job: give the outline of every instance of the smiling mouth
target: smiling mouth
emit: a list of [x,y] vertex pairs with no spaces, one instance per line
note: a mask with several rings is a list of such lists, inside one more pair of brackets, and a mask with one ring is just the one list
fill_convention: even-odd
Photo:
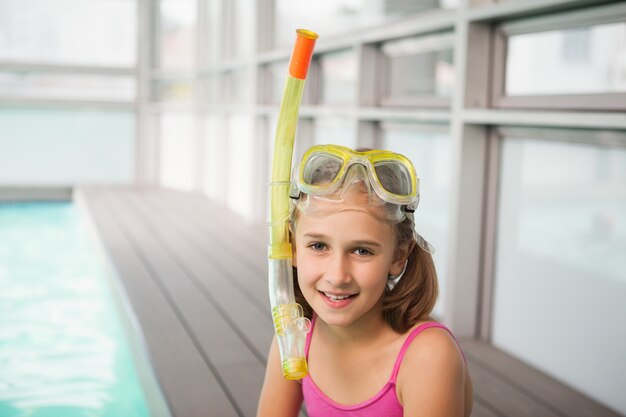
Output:
[[352,298],[359,294],[352,294],[338,295],[329,293],[322,291],[318,291],[322,294],[328,299],[333,302],[338,302],[351,298]]

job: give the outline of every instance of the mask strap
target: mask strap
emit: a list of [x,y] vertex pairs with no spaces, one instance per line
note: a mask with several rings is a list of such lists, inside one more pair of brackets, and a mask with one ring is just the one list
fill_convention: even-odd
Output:
[[418,233],[414,229],[414,238],[418,246],[423,250],[431,254],[432,256],[435,252],[434,246],[427,241]]

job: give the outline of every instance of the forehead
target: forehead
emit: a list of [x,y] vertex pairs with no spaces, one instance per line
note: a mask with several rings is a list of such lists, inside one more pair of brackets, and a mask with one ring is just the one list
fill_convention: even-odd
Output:
[[367,235],[381,239],[394,238],[394,229],[392,225],[381,219],[381,208],[368,204],[367,195],[365,199],[354,199],[342,202],[312,198],[306,212],[298,212],[295,224],[297,234],[301,235],[312,232],[351,238],[357,235]]

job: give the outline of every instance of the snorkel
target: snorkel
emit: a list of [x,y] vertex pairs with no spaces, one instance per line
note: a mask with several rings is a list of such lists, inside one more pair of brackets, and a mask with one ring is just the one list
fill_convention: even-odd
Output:
[[291,168],[294,140],[303,88],[314,47],[318,35],[310,30],[298,29],[296,41],[289,66],[289,75],[286,81],[278,117],[273,158],[271,181],[269,187],[270,206],[269,211],[269,232],[270,236],[268,255],[269,260],[268,277],[269,294],[276,337],[279,348],[283,375],[286,379],[295,380],[305,377],[308,373],[304,350],[306,336],[310,329],[310,321],[304,317],[302,307],[295,302],[292,263],[292,248],[289,236],[289,197]]

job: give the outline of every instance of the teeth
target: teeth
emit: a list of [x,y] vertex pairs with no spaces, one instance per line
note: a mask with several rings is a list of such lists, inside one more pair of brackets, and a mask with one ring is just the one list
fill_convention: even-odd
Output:
[[333,301],[339,301],[350,297],[350,295],[347,295],[339,296],[327,293],[324,293],[327,297]]

